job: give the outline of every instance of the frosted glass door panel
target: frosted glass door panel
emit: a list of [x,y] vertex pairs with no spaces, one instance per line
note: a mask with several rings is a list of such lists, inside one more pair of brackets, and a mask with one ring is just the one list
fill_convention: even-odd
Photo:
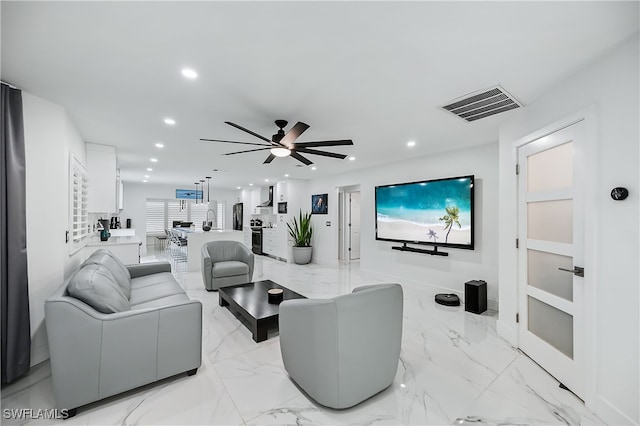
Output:
[[546,191],[572,187],[573,183],[573,144],[569,142],[529,156],[527,160],[528,171],[527,178],[527,188],[528,192]]
[[530,331],[541,339],[545,341],[573,360],[573,317],[565,312],[558,309],[528,295],[528,327]]
[[571,244],[573,241],[573,204],[572,200],[557,200],[552,201],[532,202],[527,204],[528,231],[527,233],[529,239]]
[[558,268],[573,269],[573,260],[571,257],[529,249],[527,250],[528,262],[528,284],[569,301],[573,301],[573,274],[559,270]]

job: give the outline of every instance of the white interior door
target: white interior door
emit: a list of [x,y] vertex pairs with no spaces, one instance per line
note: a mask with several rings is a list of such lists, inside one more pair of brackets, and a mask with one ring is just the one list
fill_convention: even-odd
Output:
[[527,144],[518,149],[519,185],[519,343],[523,351],[573,392],[584,399],[586,368],[584,357],[585,317],[585,286],[584,274],[591,272],[584,266],[584,213],[583,180],[581,162],[581,122]]
[[360,259],[360,235],[361,231],[360,226],[361,209],[360,204],[360,192],[353,192],[349,194],[349,259],[352,260]]

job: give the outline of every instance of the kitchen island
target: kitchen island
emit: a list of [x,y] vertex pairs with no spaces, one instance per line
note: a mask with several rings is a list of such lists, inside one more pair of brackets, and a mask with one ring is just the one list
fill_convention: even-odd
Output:
[[212,241],[221,241],[225,240],[236,241],[245,244],[243,231],[235,230],[229,230],[213,229],[209,231],[199,231],[181,230],[178,228],[173,228],[182,234],[182,237],[187,239],[187,249],[188,253],[187,260],[187,271],[201,271],[201,251],[203,244]]
[[109,250],[119,259],[125,264],[133,264],[140,263],[140,248],[142,243],[139,237],[135,236],[112,236],[106,241],[100,241],[99,235],[94,235],[90,237],[84,250],[84,257],[86,258],[96,251],[102,248]]

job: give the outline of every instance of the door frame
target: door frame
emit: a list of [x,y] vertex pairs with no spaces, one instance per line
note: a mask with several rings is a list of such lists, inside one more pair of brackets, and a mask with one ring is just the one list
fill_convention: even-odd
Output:
[[336,189],[336,193],[338,201],[338,225],[337,229],[338,253],[338,261],[351,262],[351,260],[348,251],[349,227],[347,226],[349,217],[349,211],[348,194],[355,192],[361,192],[361,184],[353,184],[337,187]]
[[358,218],[360,229],[360,235],[358,239],[358,244],[361,248],[361,227],[362,229],[361,220],[362,216],[361,211],[362,211],[361,204],[361,190],[347,192],[345,195],[349,194],[348,195],[349,200],[348,205],[348,212],[347,216],[348,226],[348,232],[345,237],[348,242],[348,261],[356,261],[360,260],[360,249],[357,259],[352,259],[353,247],[352,231],[353,227],[352,204],[352,200],[353,194],[359,194],[359,203],[360,215]]
[[[595,293],[596,278],[598,273],[596,252],[597,242],[597,216],[596,211],[597,173],[583,173],[584,177],[584,247],[584,266],[586,271],[584,279],[584,311],[585,311],[583,340],[584,344],[584,365],[585,387],[584,402],[587,407],[593,407],[596,399],[596,326],[598,322]],[[584,148],[582,156],[575,159],[574,167],[580,167],[587,171],[592,170],[597,171],[597,115],[595,106],[590,106],[553,123],[547,125],[518,139],[511,144],[511,158],[514,171],[518,162],[519,149],[523,146],[580,122],[583,126],[581,133],[581,147]],[[516,255],[515,297],[513,301],[519,313],[518,303],[521,298],[521,291],[519,279],[521,272],[518,260],[520,256]],[[519,213],[518,207],[519,203],[518,176],[513,174],[515,194],[514,200],[515,212]],[[514,324],[517,344],[520,348],[520,333],[518,324]],[[515,221],[514,234],[518,237],[520,218]]]

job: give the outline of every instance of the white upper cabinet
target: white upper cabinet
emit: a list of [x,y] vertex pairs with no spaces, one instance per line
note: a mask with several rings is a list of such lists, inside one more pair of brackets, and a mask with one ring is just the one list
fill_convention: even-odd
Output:
[[88,177],[88,211],[91,213],[118,213],[118,190],[117,159],[115,147],[107,145],[103,145],[90,143],[86,143],[86,161]]
[[251,208],[252,214],[260,214],[261,212],[260,208],[256,206],[261,203],[261,191],[259,187],[258,188],[254,188],[251,193]]

